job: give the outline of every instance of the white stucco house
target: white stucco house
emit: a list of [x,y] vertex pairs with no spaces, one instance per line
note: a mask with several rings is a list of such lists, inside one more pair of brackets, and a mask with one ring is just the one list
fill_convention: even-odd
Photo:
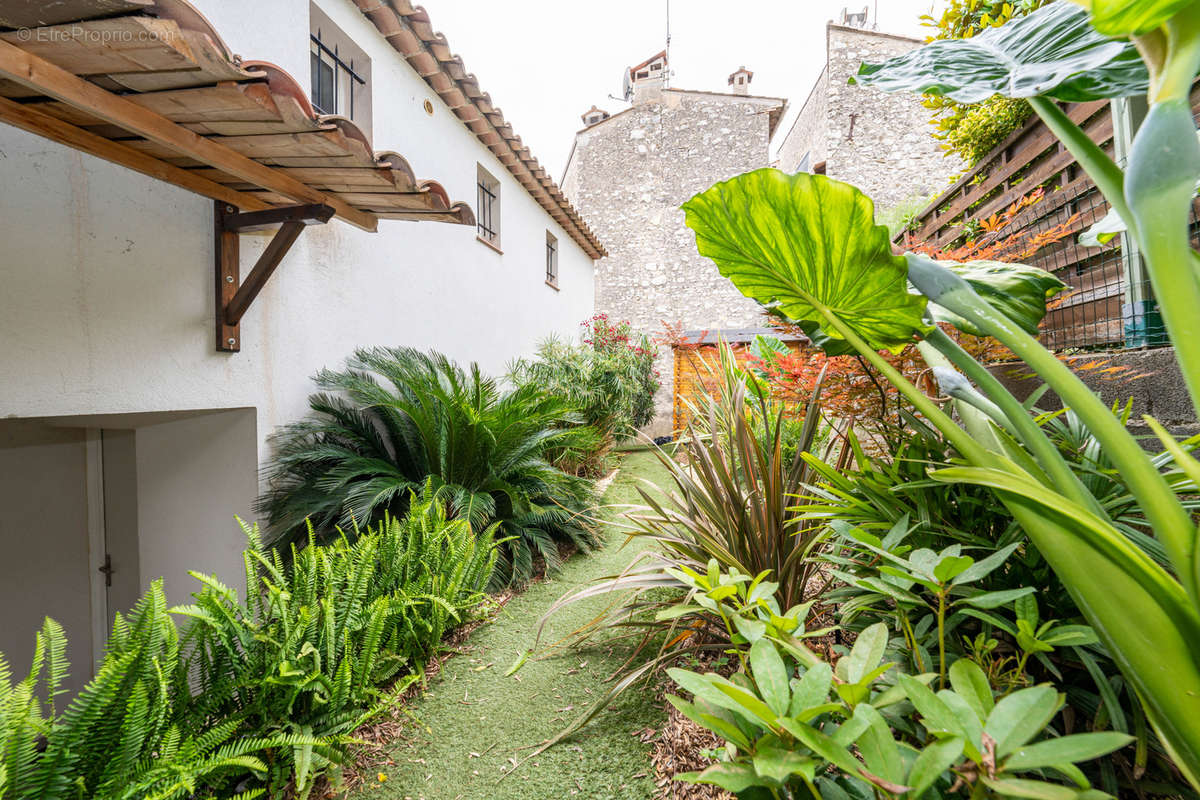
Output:
[[195,587],[186,570],[216,573],[232,585],[240,583],[242,538],[233,517],[251,518],[272,430],[303,415],[314,372],[339,365],[357,345],[432,347],[496,373],[551,332],[570,334],[593,309],[593,264],[605,251],[422,10],[404,0],[77,0],[52,3],[0,0],[0,260],[0,648],[22,670],[42,616],[54,616],[69,632],[76,685],[85,681],[115,611],[128,608],[152,579],[165,576],[169,600],[181,603]]

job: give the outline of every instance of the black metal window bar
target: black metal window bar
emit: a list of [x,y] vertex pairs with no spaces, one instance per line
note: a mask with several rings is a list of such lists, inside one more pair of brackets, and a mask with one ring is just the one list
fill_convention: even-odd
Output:
[[340,58],[336,42],[332,48],[322,41],[320,29],[310,37],[313,47],[310,53],[312,92],[312,102],[315,110],[323,114],[336,114],[344,112],[352,120],[355,113],[355,84],[365,86],[366,80],[355,71],[353,59],[347,62]]
[[484,176],[480,174],[477,185],[478,193],[478,204],[477,223],[479,236],[494,244],[498,241],[498,227],[495,223],[494,213],[497,202],[497,194],[494,185]]
[[558,262],[557,241],[553,236],[548,234],[546,244],[546,282],[553,285],[557,285],[558,271]]

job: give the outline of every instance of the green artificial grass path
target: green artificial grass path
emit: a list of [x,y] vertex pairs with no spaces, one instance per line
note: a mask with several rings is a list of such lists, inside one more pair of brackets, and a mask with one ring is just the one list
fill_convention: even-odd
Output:
[[[354,792],[355,800],[533,800],[577,797],[592,800],[646,800],[654,796],[654,772],[649,757],[652,745],[641,741],[639,734],[659,725],[666,715],[645,686],[634,687],[569,739],[511,769],[544,741],[550,739],[610,689],[605,680],[628,656],[627,644],[560,650],[544,659],[535,654],[511,677],[504,674],[533,643],[539,618],[559,596],[598,577],[619,573],[638,552],[636,543],[620,548],[625,536],[608,527],[599,550],[572,558],[554,579],[534,585],[505,605],[494,622],[476,629],[463,646],[464,654],[451,658],[409,709],[417,720],[405,725],[406,741],[397,741],[387,753],[396,765],[384,768],[385,781],[370,780],[367,787]],[[604,495],[605,515],[610,517],[623,512],[621,505],[641,502],[636,490],[644,478],[662,486],[667,474],[652,452],[626,454],[617,477]],[[591,620],[609,604],[606,598],[596,598],[565,608],[550,619],[541,644],[553,643]]]

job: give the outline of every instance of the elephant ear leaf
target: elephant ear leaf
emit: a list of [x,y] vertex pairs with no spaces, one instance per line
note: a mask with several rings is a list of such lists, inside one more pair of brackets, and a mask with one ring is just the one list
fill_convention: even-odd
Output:
[[1142,94],[1148,89],[1148,72],[1135,47],[1129,41],[1109,39],[1089,24],[1087,10],[1066,2],[1052,2],[1030,14],[966,39],[936,41],[880,64],[863,64],[850,82],[874,86],[888,92],[907,91],[941,95],[962,103],[978,103],[997,94],[1013,98],[1042,96],[1072,103]]
[[838,318],[874,349],[899,351],[913,341],[913,334],[929,329],[922,319],[927,300],[906,291],[907,262],[892,253],[887,228],[875,225],[873,202],[851,185],[806,172],[790,176],[776,169],[760,169],[712,186],[683,204],[687,225],[695,231],[699,253],[712,259],[720,270],[742,293],[811,333],[814,343],[834,350],[846,340],[829,322],[827,315]]
[[1090,9],[1092,25],[1101,33],[1112,36],[1141,35],[1159,27],[1178,12],[1192,3],[1194,0],[1088,0],[1078,3]]
[[[980,260],[961,263],[942,261],[938,262],[963,278],[979,296],[1031,335],[1037,335],[1039,324],[1046,313],[1048,300],[1068,287],[1048,271],[1022,264]],[[935,321],[950,323],[960,330],[973,335],[985,335],[966,320],[935,303],[930,303],[929,312]]]

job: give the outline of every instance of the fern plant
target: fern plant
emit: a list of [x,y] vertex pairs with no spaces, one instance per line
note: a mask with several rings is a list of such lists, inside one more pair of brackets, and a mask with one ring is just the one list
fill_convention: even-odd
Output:
[[95,678],[58,715],[54,699],[63,693],[63,682],[67,675],[66,638],[60,625],[48,618],[37,635],[30,674],[14,686],[7,663],[0,656],[0,800],[35,798],[40,800],[152,798],[171,800],[195,796],[201,788],[231,787],[241,779],[266,776],[268,768],[261,755],[274,747],[301,743],[277,738],[245,738],[228,742],[239,725],[231,721],[203,730],[204,720],[193,720],[182,714],[180,701],[188,692],[177,627],[168,612],[160,580],[155,582],[128,616],[117,615],[104,658]]
[[294,551],[290,560],[263,547],[256,527],[243,526],[250,543],[245,553],[246,600],[212,576],[195,575],[203,584],[191,605],[168,610],[161,583],[156,581],[127,617],[118,614],[97,676],[59,713],[56,706],[67,672],[66,639],[60,626],[49,618],[37,636],[30,675],[14,684],[8,663],[0,655],[0,799],[175,800],[218,797],[245,800],[259,796],[308,795],[318,775],[342,758],[351,732],[381,708],[381,686],[406,671],[417,674],[447,630],[477,604],[496,561],[495,526],[476,534],[465,519],[449,520],[431,482],[409,501],[409,515],[402,520],[388,517],[374,528]]
[[275,455],[268,472],[270,488],[259,503],[268,518],[271,543],[304,542],[309,520],[318,542],[336,539],[338,528],[348,530],[405,513],[410,493],[428,482],[448,502],[453,516],[468,520],[476,531],[497,523],[499,537],[505,541],[495,585],[529,579],[537,555],[553,570],[560,562],[559,545],[566,542],[586,551],[596,539],[582,517],[591,500],[590,483],[548,463],[546,453],[592,435],[567,401],[528,384],[506,391],[473,364],[466,370],[443,355],[404,348],[359,349],[342,372],[323,371],[315,378],[322,392],[310,396],[311,416],[282,430],[274,437]]
[[276,751],[267,784],[273,793],[289,782],[301,797],[311,788],[313,777],[340,759],[348,735],[380,711],[381,687],[405,670],[419,671],[450,625],[461,621],[465,612],[477,604],[495,563],[494,526],[476,535],[465,519],[448,520],[431,481],[410,499],[410,512],[402,521],[388,516],[373,530],[340,536],[327,545],[318,547],[310,529],[309,546],[292,549],[290,560],[263,547],[257,528],[242,525],[251,544],[245,552],[246,600],[212,576],[195,576],[205,584],[192,605],[175,609],[193,621],[185,638],[192,672],[199,682],[189,710],[190,717],[239,719],[247,733],[302,737],[303,743]]

